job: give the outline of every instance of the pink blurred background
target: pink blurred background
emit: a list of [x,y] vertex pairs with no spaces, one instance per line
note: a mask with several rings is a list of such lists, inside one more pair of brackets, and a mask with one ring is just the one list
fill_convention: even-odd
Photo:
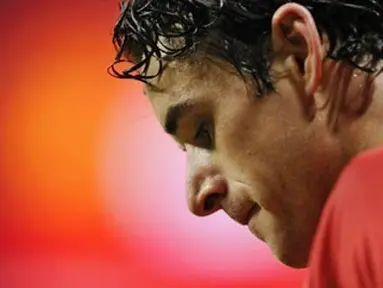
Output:
[[111,31],[118,14],[117,0],[50,1],[34,0],[1,1],[0,8],[1,55],[0,74],[1,93],[0,114],[0,233],[0,286],[5,288],[124,287],[172,288],[193,287],[207,288],[220,287],[300,287],[305,271],[294,271],[276,262],[264,244],[253,238],[246,229],[235,224],[223,214],[203,219],[192,216],[187,210],[184,192],[184,156],[163,132],[152,116],[151,111],[138,83],[113,79],[105,72],[114,55],[111,39]]

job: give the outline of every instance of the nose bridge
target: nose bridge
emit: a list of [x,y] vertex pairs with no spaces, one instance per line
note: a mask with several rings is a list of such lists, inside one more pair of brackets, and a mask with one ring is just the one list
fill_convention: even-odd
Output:
[[212,155],[208,151],[194,147],[191,147],[187,149],[187,173],[188,181],[190,181],[194,176],[195,175],[199,173],[203,170],[209,169],[209,167],[212,168],[213,164],[212,159]]
[[224,179],[219,173],[212,156],[210,152],[199,148],[191,148],[187,150],[188,157],[187,192],[188,204],[190,211],[198,216],[206,216],[213,213],[219,209],[219,204],[220,200],[226,192],[226,185]]

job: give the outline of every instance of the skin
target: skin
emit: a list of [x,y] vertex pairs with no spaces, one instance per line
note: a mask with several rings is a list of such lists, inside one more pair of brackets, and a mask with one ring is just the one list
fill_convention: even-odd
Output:
[[[365,74],[342,63],[335,63],[325,58],[326,40],[319,37],[315,24],[310,14],[304,7],[294,4],[288,4],[281,7],[275,14],[272,22],[274,57],[272,72],[285,77],[278,77],[275,86],[277,91],[256,99],[253,83],[242,79],[231,66],[218,60],[197,54],[186,60],[169,63],[163,74],[145,88],[158,120],[164,128],[186,152],[188,165],[187,186],[188,205],[191,212],[199,216],[206,216],[222,209],[234,220],[247,227],[255,236],[266,242],[276,257],[285,264],[296,268],[305,267],[308,261],[311,242],[324,204],[337,178],[348,161],[361,152],[383,144],[382,100],[375,96],[382,93],[382,78]],[[178,123],[169,123],[167,118],[172,106],[186,102],[178,112]],[[156,64],[154,60],[150,68],[156,71]]]

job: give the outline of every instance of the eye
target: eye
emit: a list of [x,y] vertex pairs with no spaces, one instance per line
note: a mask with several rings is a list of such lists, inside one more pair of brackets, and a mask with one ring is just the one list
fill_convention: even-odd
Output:
[[203,121],[199,123],[194,139],[194,140],[197,146],[207,149],[212,149],[213,145],[213,141],[212,128],[208,121]]
[[184,152],[186,152],[186,149],[184,145],[178,144],[179,149],[183,151]]

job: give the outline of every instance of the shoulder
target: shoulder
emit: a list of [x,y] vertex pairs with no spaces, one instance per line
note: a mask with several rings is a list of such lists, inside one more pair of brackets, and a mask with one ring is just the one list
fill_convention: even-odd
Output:
[[[381,287],[372,284],[378,281],[383,281],[375,270],[383,270],[383,196],[383,149],[378,149],[360,155],[351,161],[339,178],[323,210],[313,243],[310,260],[310,273],[311,287]],[[360,286],[361,283],[368,286]]]
[[379,148],[379,149],[368,151],[354,158],[344,170],[340,176],[329,198],[328,203],[329,209],[333,208],[338,210],[342,213],[368,217],[375,212],[383,215],[383,148]]

